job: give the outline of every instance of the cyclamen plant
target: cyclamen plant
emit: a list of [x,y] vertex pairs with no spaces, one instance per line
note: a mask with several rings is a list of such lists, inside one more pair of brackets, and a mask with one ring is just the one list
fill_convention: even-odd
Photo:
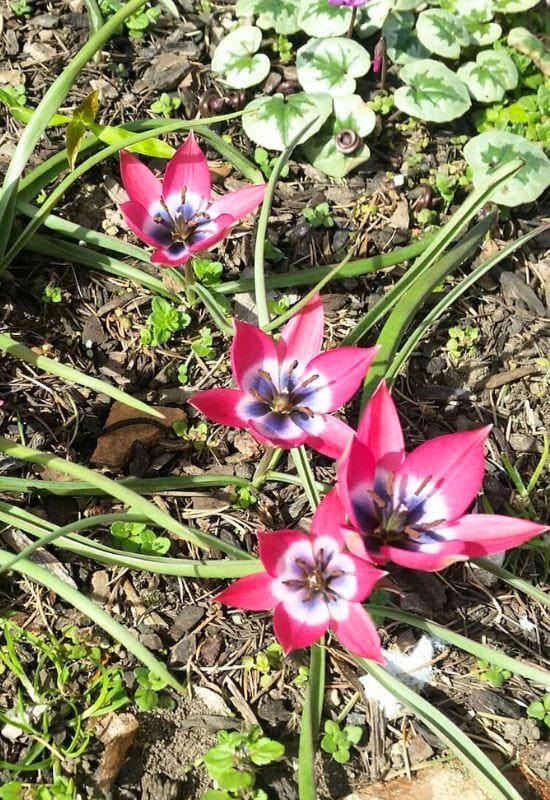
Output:
[[211,247],[223,239],[235,223],[258,207],[264,196],[266,184],[253,185],[231,192],[211,201],[211,180],[207,160],[191,132],[170,160],[166,168],[162,182],[137,158],[127,151],[121,151],[120,156],[122,182],[130,200],[120,206],[127,225],[142,241],[156,248],[151,256],[152,262],[167,266],[176,266],[186,263],[193,254]]
[[352,438],[353,430],[331,413],[346,403],[359,387],[378,348],[341,347],[321,353],[324,317],[320,296],[316,295],[283,328],[278,342],[254,325],[235,321],[236,332],[231,348],[232,372],[239,389],[212,389],[197,393],[190,403],[219,424],[248,428],[257,440],[272,446],[290,448],[305,444],[329,457],[338,458]]

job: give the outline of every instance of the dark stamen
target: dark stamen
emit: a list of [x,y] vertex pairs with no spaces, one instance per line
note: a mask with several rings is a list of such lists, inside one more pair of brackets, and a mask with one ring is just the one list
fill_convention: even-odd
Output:
[[314,413],[309,407],[302,405],[298,406],[294,406],[294,411],[295,411],[306,414],[309,418],[314,418]]
[[415,496],[417,496],[421,494],[421,493],[431,481],[432,480],[432,476],[426,476],[420,484],[414,493]]
[[386,508],[386,502],[375,490],[371,489],[368,492],[376,506],[381,509]]
[[314,374],[307,379],[301,383],[301,387],[304,388],[315,381],[319,378],[319,374]]

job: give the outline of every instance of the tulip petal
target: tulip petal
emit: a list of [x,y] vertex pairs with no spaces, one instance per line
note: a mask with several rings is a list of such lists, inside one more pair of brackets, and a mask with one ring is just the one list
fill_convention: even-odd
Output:
[[344,541],[341,529],[345,524],[345,512],[338,493],[337,487],[333,487],[324,497],[315,511],[312,519],[311,528],[312,534],[319,535],[329,533],[337,540],[342,548]]
[[207,417],[220,424],[232,427],[247,427],[249,421],[240,415],[239,410],[242,400],[247,396],[238,390],[222,388],[201,391],[194,395],[188,400],[189,404],[196,408]]
[[[300,551],[300,556],[309,562],[313,560],[313,555],[310,538],[305,534],[298,531],[286,529],[273,532],[258,531],[258,538],[259,556],[268,574],[274,578],[292,570],[292,561]],[[304,548],[303,553],[300,548]]]
[[245,391],[256,387],[258,376],[258,370],[262,369],[271,373],[276,380],[278,376],[278,363],[275,344],[273,338],[255,326],[245,322],[235,321],[235,335],[231,347],[231,361],[234,378],[239,387]]
[[331,626],[343,646],[354,654],[381,664],[385,663],[382,653],[380,640],[375,625],[365,609],[359,603],[349,603],[349,612],[346,620],[332,621]]
[[226,194],[214,200],[208,208],[208,213],[211,218],[214,219],[223,214],[229,214],[236,222],[241,219],[256,209],[262,203],[267,185],[268,184],[259,184],[248,186]]
[[361,557],[345,552],[346,557],[350,559],[352,563],[352,569],[357,578],[357,583],[356,590],[353,595],[346,599],[356,602],[361,602],[371,594],[377,584],[388,572],[376,568],[373,564]]
[[[406,568],[431,572],[440,570],[457,561],[465,560],[469,557],[463,553],[463,544],[455,540],[440,543],[440,544],[414,550],[396,546],[382,545],[376,555],[376,559],[387,560]],[[370,544],[367,540],[367,552]]]
[[157,263],[163,266],[178,266],[188,261],[191,257],[191,253],[188,247],[182,243],[178,243],[166,248],[160,248],[154,251],[150,258],[152,263]]
[[140,204],[132,200],[121,204],[120,209],[128,226],[136,236],[147,244],[157,248],[160,246],[168,248],[172,242],[169,233],[165,227],[154,222],[153,218],[147,210]]
[[193,132],[190,132],[183,144],[178,148],[168,163],[164,175],[162,190],[163,196],[166,201],[173,195],[181,198],[182,190],[186,190],[193,198],[192,203],[196,204],[198,198],[202,198],[206,201],[210,198],[211,188],[210,174],[206,158],[196,141]]
[[253,611],[259,611],[274,608],[279,603],[272,590],[273,579],[263,571],[238,579],[228,587],[214,596],[213,600],[238,608]]
[[287,654],[291,651],[300,648],[306,647],[318,641],[328,628],[329,619],[327,611],[327,621],[313,625],[309,625],[305,623],[301,619],[291,615],[281,602],[274,610],[273,625],[276,636],[283,648],[284,653]]
[[338,489],[341,501],[348,516],[353,523],[360,531],[370,532],[370,521],[375,515],[374,505],[371,493],[373,492],[376,470],[376,465],[370,450],[361,442],[356,437],[349,446],[344,457],[338,465]]
[[228,215],[222,215],[216,219],[203,224],[198,227],[189,241],[189,251],[193,253],[209,248],[216,244],[227,236],[235,220]]
[[406,457],[396,477],[394,497],[406,503],[410,511],[409,519],[416,524],[439,520],[452,520],[461,516],[470,506],[481,486],[484,472],[484,442],[490,431],[490,425],[476,430],[444,435],[430,440],[419,446]]
[[314,450],[332,459],[339,459],[352,440],[354,435],[353,429],[343,421],[336,417],[329,414],[322,414],[315,417],[320,417],[324,423],[322,432],[316,435],[308,433],[305,443]]
[[320,377],[307,387],[308,393],[304,398],[303,402],[313,410],[325,413],[334,411],[346,403],[359,387],[378,348],[339,347],[319,354],[310,362],[304,375],[306,379],[311,374],[316,374]]
[[297,313],[281,328],[281,337],[277,344],[278,351],[281,362],[286,359],[290,361],[297,360],[302,367],[306,367],[311,360],[320,353],[323,339],[324,313],[320,295],[317,294]]
[[366,406],[361,418],[357,431],[357,437],[370,451],[376,463],[385,470],[395,472],[401,465],[405,457],[405,448],[403,434],[399,418],[395,404],[385,383],[382,382]]
[[269,412],[262,417],[251,418],[248,423],[252,432],[256,435],[259,440],[276,447],[289,448],[300,446],[308,439],[308,434],[294,423],[289,415],[277,414],[273,412]]
[[468,558],[480,557],[516,547],[528,540],[549,530],[550,526],[519,518],[489,514],[468,514],[447,526],[440,532],[447,537],[462,542],[462,551]]
[[126,150],[120,150],[120,167],[122,183],[131,201],[138,204],[148,211],[154,205],[158,205],[162,194],[162,185],[160,181],[146,165],[138,158]]

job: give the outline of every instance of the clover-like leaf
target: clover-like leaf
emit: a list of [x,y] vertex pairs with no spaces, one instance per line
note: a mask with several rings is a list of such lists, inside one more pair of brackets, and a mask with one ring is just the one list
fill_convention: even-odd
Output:
[[491,44],[499,38],[502,32],[502,28],[499,24],[492,22],[494,11],[492,0],[457,0],[453,9],[459,16],[461,21],[468,32],[470,39],[470,44],[474,44],[478,46],[486,46]]
[[469,62],[460,67],[457,71],[457,75],[467,86],[471,94],[477,101],[487,103],[499,102],[504,96],[506,92],[515,88],[518,83],[518,71],[512,59],[505,51],[481,51],[476,58],[476,62]]
[[395,12],[390,14],[384,23],[382,30],[386,43],[387,55],[393,63],[405,65],[414,61],[426,58],[431,54],[420,42],[414,29],[415,15],[409,12]]
[[406,113],[424,120],[436,122],[445,122],[460,117],[467,111],[471,104],[469,93],[467,88],[457,75],[441,63],[431,59],[424,59],[405,65],[400,72],[400,77],[407,86],[399,87],[394,94],[394,101],[397,108]]
[[369,53],[359,43],[344,37],[312,40],[297,50],[296,64],[299,81],[306,92],[326,92],[334,96],[342,96],[354,94],[357,78],[368,72],[371,62]]
[[301,8],[298,19],[299,27],[311,37],[324,37],[328,31],[331,36],[339,36],[347,33],[352,17],[352,9],[345,6],[331,5],[325,0],[301,0]]
[[459,17],[441,9],[429,9],[420,13],[417,20],[416,30],[419,41],[430,51],[445,58],[455,59],[459,58],[461,49],[469,44],[470,38],[466,29]]
[[503,13],[520,13],[534,7],[538,4],[539,0],[494,0],[495,11]]
[[237,28],[220,41],[214,52],[211,65],[213,71],[223,75],[227,84],[235,88],[243,89],[258,84],[266,78],[270,69],[270,60],[266,55],[257,53],[262,41],[262,32],[258,27],[245,25]]
[[286,97],[281,94],[276,94],[270,97],[261,97],[254,100],[246,106],[242,119],[243,129],[250,139],[266,148],[283,151],[309,120],[312,126],[305,132],[300,141],[304,141],[317,132],[328,118],[332,110],[332,99],[328,94],[305,93],[301,92]]
[[464,157],[473,170],[473,180],[475,187],[487,181],[499,167],[517,158],[521,158],[525,163],[516,174],[495,191],[491,198],[494,202],[506,206],[511,207],[535,201],[550,184],[550,161],[540,147],[520,136],[506,131],[489,130],[471,139],[464,147]]
[[296,33],[300,28],[298,17],[301,4],[300,0],[237,0],[234,13],[239,17],[257,16],[256,25],[264,30],[273,29],[279,34],[288,35]]
[[358,95],[344,96],[334,98],[334,111],[332,115],[318,133],[303,144],[302,149],[308,159],[316,168],[333,177],[343,177],[356,167],[370,158],[370,150],[364,142],[353,153],[345,154],[336,146],[336,137],[341,130],[352,130],[362,138],[371,133],[375,126],[376,116],[372,109]]

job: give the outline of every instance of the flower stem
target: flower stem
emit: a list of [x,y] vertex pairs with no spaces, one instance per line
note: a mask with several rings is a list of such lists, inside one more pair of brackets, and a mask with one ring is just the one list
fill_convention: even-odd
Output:
[[185,286],[186,298],[189,306],[193,305],[196,299],[195,293],[192,287],[195,281],[194,273],[190,261],[184,262],[184,270]]
[[347,33],[347,38],[351,38],[352,37],[355,24],[356,20],[357,11],[357,7],[353,7],[352,9],[352,13],[350,21],[350,24]]
[[320,501],[320,498],[317,487],[306,452],[305,447],[301,445],[298,447],[292,448],[291,453],[299,478],[300,478],[312,510],[315,510]]
[[323,705],[325,682],[325,653],[324,640],[322,639],[316,644],[312,645],[310,655],[310,669],[309,678],[303,710],[299,744],[299,755],[298,778],[299,800],[316,800],[315,761],[315,741],[318,735]]
[[269,472],[276,467],[282,453],[282,449],[268,446],[265,451],[257,467],[252,480],[252,484],[253,488],[260,488],[267,479]]

